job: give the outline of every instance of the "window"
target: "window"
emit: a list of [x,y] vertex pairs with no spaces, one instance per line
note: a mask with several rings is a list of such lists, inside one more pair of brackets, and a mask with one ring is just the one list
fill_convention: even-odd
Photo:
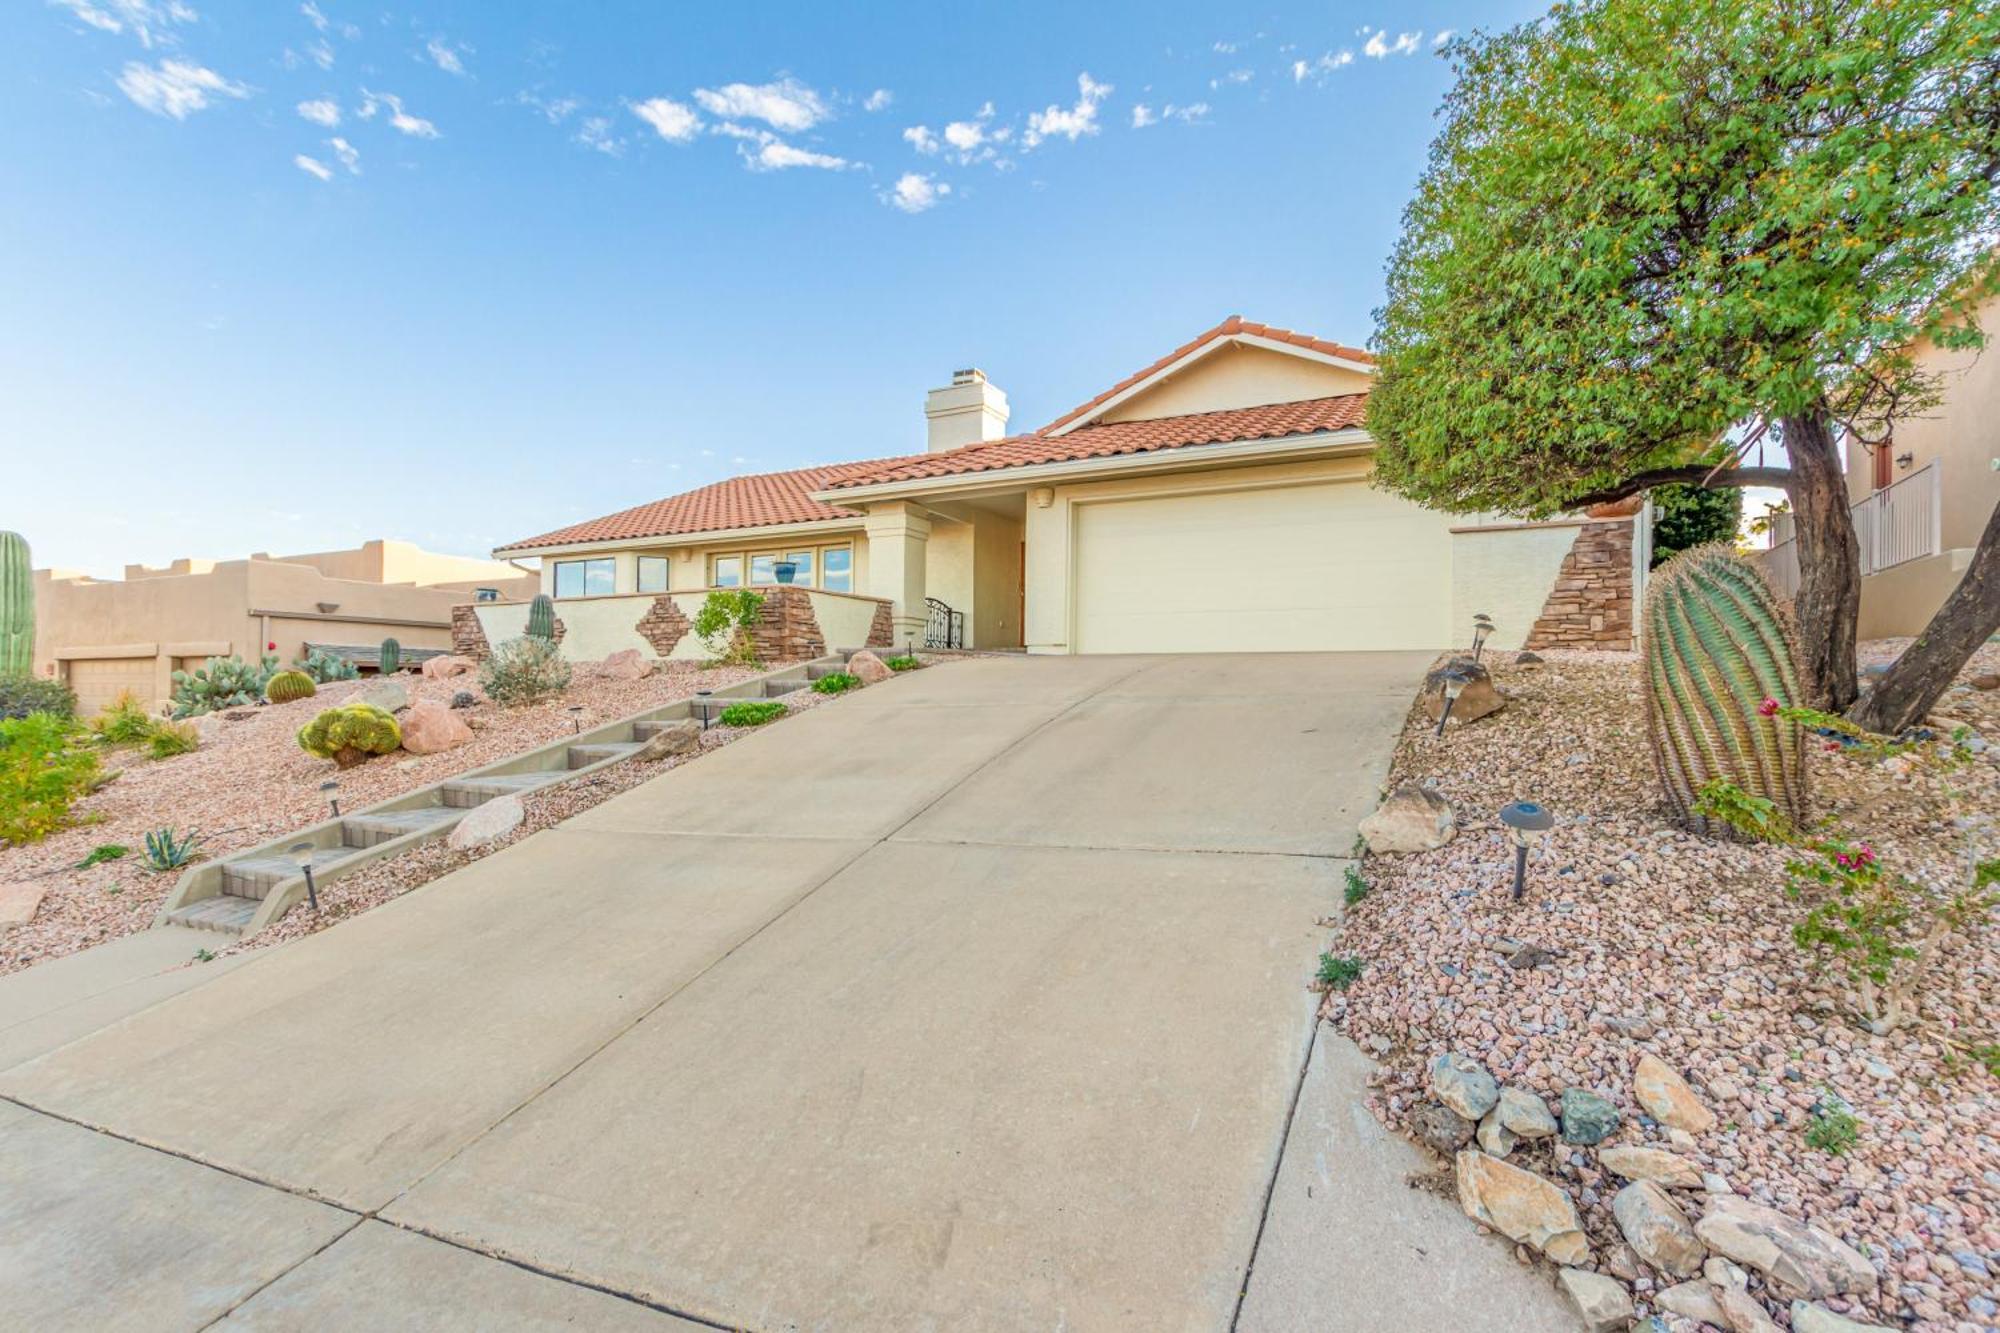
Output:
[[785,560],[792,562],[797,566],[793,580],[795,585],[810,587],[815,585],[815,552],[811,550],[789,552],[784,556]]
[[775,572],[776,553],[753,554],[750,559],[750,585],[755,586],[768,586],[776,583]]
[[654,557],[640,556],[637,561],[638,573],[637,591],[641,593],[663,593],[668,590],[669,574],[669,563],[667,557]]
[[822,571],[819,586],[829,591],[851,592],[853,588],[852,547],[826,547],[822,552]]
[[742,586],[742,556],[731,555],[714,557],[712,586],[719,588],[734,588]]
[[610,558],[558,562],[555,567],[555,598],[565,598],[610,595],[615,591],[615,562]]
[[475,588],[475,601],[485,603],[498,602],[500,598],[499,589],[486,587]]

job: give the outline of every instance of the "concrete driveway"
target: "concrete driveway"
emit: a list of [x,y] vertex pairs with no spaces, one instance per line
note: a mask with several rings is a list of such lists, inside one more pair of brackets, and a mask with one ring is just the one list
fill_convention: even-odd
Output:
[[[1423,656],[974,660],[896,680],[742,741],[340,927],[277,949],[0,1075],[0,1326],[45,1329],[347,1326],[1220,1329],[1237,1319],[1313,1036],[1310,977],[1359,816],[1370,809]],[[1324,1288],[1287,1271],[1257,1300],[1279,1325]],[[1308,1250],[1311,1220],[1283,1225]]]

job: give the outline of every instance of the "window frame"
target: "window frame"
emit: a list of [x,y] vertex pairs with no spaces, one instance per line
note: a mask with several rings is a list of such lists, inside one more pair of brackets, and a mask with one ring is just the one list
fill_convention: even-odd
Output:
[[[557,600],[576,600],[589,597],[616,595],[617,574],[615,557],[588,557],[555,561],[552,582],[552,599]],[[610,586],[603,592],[590,592],[591,566],[602,565],[608,572]],[[580,569],[583,591],[568,593],[562,591],[564,571],[573,567]]]
[[[639,555],[636,559],[636,582],[635,591],[642,594],[662,594],[668,592],[671,586],[671,562],[668,556]],[[647,570],[652,565],[658,565],[659,587],[647,587]]]
[[[828,543],[795,544],[769,547],[748,547],[711,552],[707,557],[707,586],[713,588],[765,588],[791,586],[840,593],[853,593],[855,545],[851,540]],[[755,570],[757,562],[766,561],[772,567],[781,560],[797,560],[802,556],[808,560],[810,577],[797,578],[792,585],[777,584],[773,567],[767,581],[757,582]],[[824,583],[827,573],[827,557],[835,552],[846,556],[846,567],[838,573],[847,586],[840,588],[827,588]],[[726,561],[735,562],[738,582],[731,584],[720,582],[721,565]],[[800,575],[808,574],[808,568],[800,568]]]

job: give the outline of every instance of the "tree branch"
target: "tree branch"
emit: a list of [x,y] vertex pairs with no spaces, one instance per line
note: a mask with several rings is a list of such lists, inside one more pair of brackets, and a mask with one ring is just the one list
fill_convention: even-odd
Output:
[[1790,469],[1764,467],[1727,469],[1712,476],[1713,464],[1694,464],[1642,472],[1615,485],[1574,497],[1564,502],[1561,507],[1566,510],[1613,502],[1661,485],[1676,484],[1694,485],[1706,489],[1759,486],[1785,488],[1795,475]]

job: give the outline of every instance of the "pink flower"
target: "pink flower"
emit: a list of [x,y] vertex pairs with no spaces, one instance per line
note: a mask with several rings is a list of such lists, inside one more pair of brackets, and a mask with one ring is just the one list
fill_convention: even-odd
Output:
[[1828,751],[1836,751],[1841,748],[1840,744],[1835,741],[1826,741],[1824,748]]
[[1775,716],[1778,712],[1780,706],[1774,698],[1767,697],[1756,707],[1759,714],[1767,718]]

